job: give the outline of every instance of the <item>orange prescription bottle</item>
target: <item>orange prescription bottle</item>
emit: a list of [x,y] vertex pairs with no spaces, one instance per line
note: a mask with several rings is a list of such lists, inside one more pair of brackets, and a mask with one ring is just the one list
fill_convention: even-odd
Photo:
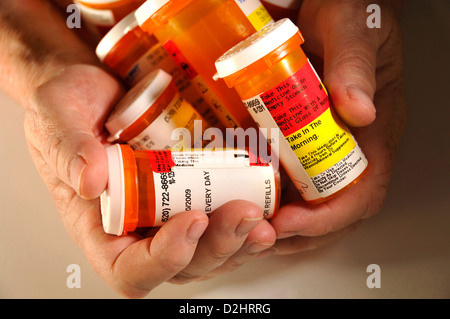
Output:
[[[202,136],[206,123],[192,105],[182,98],[177,90],[172,76],[159,69],[152,72],[126,93],[113,110],[106,121],[105,126],[110,134],[107,141],[114,142],[128,143],[135,149],[173,149],[179,150],[185,148],[202,147]],[[201,131],[195,135],[195,130]],[[192,138],[197,138],[196,142]]]
[[177,87],[182,97],[191,103],[211,126],[217,125],[218,122],[209,106],[198,92],[191,84],[186,76],[154,36],[143,31],[138,25],[133,11],[119,22],[101,39],[96,48],[96,54],[101,62],[122,78],[127,87],[130,88],[137,84],[140,80],[156,69],[162,69],[173,76]]
[[298,17],[298,13],[301,5],[302,0],[261,0],[261,1],[273,18],[277,20],[284,18],[288,18],[293,21],[297,21]]
[[[282,19],[248,38],[231,49],[216,61],[217,77],[223,78],[228,85],[236,89],[248,110],[260,127],[269,128],[279,128],[280,137],[266,137],[276,155],[306,202],[314,204],[329,199],[358,181],[368,167],[367,160],[348,129],[336,115],[331,105],[327,91],[300,46],[304,40],[297,27],[288,19]],[[277,140],[279,141],[278,146],[272,143]]]
[[101,196],[101,207],[103,226],[106,233],[121,236],[142,227],[162,226],[172,215],[183,211],[200,210],[209,213],[229,201],[238,199],[250,201],[260,206],[266,218],[270,218],[276,213],[279,203],[279,175],[275,172],[270,164],[263,166],[252,166],[249,161],[247,152],[242,150],[198,151],[177,152],[169,150],[135,151],[128,145],[115,144],[107,148],[109,179],[107,188]]
[[88,24],[96,28],[100,35],[104,35],[118,22],[145,2],[145,0],[76,0],[73,2],[77,3],[80,9],[82,16]]
[[174,58],[202,94],[207,102],[212,106],[216,113],[216,117],[227,127],[247,127],[254,126],[254,122],[243,107],[239,97],[235,91],[227,87],[223,82],[211,79],[215,72],[214,62],[221,55],[230,48],[267,24],[274,22],[259,0],[147,0],[136,12],[136,17],[142,29],[154,35]]

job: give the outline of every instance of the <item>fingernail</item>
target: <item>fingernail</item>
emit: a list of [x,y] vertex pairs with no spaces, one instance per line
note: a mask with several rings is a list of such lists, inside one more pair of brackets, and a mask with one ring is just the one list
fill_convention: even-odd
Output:
[[247,235],[262,219],[262,217],[259,217],[255,218],[244,218],[238,226],[236,227],[235,232],[237,235],[242,236]]
[[273,245],[271,244],[267,244],[256,242],[251,244],[250,244],[247,249],[247,252],[250,254],[256,254],[268,249]]
[[87,164],[84,158],[80,155],[79,155],[73,159],[70,168],[70,179],[72,186],[81,197],[82,195],[82,188],[84,177],[84,171],[87,166]]
[[284,233],[280,233],[277,237],[277,239],[282,239],[290,237],[298,236],[300,234],[297,232],[282,232]]
[[192,223],[188,230],[186,235],[186,239],[189,243],[194,244],[196,244],[204,232],[209,222],[205,221],[197,221]]

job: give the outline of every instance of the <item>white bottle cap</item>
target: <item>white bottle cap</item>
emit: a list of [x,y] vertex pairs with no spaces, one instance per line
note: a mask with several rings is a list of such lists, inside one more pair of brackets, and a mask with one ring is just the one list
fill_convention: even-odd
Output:
[[172,76],[161,69],[158,69],[153,71],[134,86],[126,94],[119,102],[106,121],[105,126],[110,134],[108,141],[112,142],[118,140],[122,132],[130,126],[146,112],[152,106],[168,87],[172,80]]
[[170,1],[171,0],[149,0],[144,3],[136,10],[135,15],[137,21],[139,25],[143,25],[148,19]]
[[299,30],[297,26],[289,19],[286,18],[270,24],[239,43],[221,56],[215,63],[217,73],[214,77],[215,79],[227,77],[247,67],[265,56],[283,44],[296,34]]
[[119,236],[123,234],[125,211],[125,192],[124,171],[122,154],[120,145],[116,144],[108,147],[106,149],[108,160],[109,175],[107,189],[101,194],[101,209],[103,228],[106,233]]
[[133,12],[125,17],[112,28],[102,39],[99,43],[96,48],[96,54],[102,63],[105,58],[119,41],[122,39],[124,35],[131,31],[138,26],[135,16]]

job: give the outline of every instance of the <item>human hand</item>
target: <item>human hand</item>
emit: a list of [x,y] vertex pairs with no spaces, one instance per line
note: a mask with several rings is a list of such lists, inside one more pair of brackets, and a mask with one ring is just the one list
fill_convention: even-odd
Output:
[[304,0],[299,15],[299,27],[306,41],[303,47],[323,80],[330,94],[335,108],[340,116],[351,128],[352,132],[365,154],[369,162],[369,171],[361,181],[338,197],[320,205],[308,206],[302,201],[295,190],[288,190],[283,195],[285,204],[271,222],[276,231],[278,240],[270,251],[281,254],[290,253],[317,247],[353,229],[363,220],[372,216],[380,211],[385,200],[394,164],[395,154],[405,126],[406,110],[403,92],[401,35],[395,14],[397,1],[381,2],[381,29],[369,29],[366,23],[368,2],[356,0],[345,1],[327,0]]
[[100,209],[99,196],[106,187],[108,176],[104,122],[109,111],[123,93],[123,89],[116,79],[98,67],[86,64],[76,65],[68,66],[50,76],[34,91],[32,103],[26,109],[25,130],[30,152],[41,176],[48,188],[59,212],[67,232],[83,252],[97,273],[113,288],[127,297],[143,297],[162,282],[185,283],[201,278],[205,278],[221,272],[233,270],[254,254],[271,245],[275,240],[275,234],[269,223],[262,218],[262,211],[253,204],[239,201],[231,202],[219,208],[209,219],[204,212],[194,211],[177,214],[157,231],[153,229],[145,234],[132,233],[126,236],[118,237],[105,234],[103,230]]

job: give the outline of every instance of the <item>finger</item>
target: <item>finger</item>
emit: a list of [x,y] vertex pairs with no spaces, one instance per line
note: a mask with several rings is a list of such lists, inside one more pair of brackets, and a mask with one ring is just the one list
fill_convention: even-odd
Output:
[[[82,84],[70,94],[64,91],[60,86],[64,84],[64,79],[60,79],[58,76],[39,88],[36,93],[34,106],[28,109],[26,114],[25,129],[27,138],[40,152],[54,172],[56,176],[69,185],[84,199],[92,199],[98,197],[103,191],[106,185],[107,179],[106,151],[100,141],[100,117],[98,109],[103,109],[103,113],[115,102],[114,91],[119,92],[120,86],[112,77],[101,71],[93,71],[91,77],[97,79],[111,89],[111,97],[107,98],[99,94],[93,99],[86,97],[91,94],[95,94],[91,89],[80,87],[87,84]],[[79,96],[77,92],[91,92]]]
[[244,201],[231,201],[216,210],[211,216],[209,226],[199,243],[197,250],[190,264],[186,268],[173,278],[172,282],[177,283],[185,283],[200,278],[225,263],[228,258],[240,250],[251,230],[255,228],[263,219],[262,210],[254,204]]
[[[112,267],[109,269],[104,269],[102,274],[110,284],[114,288],[120,293],[129,298],[141,298],[145,296],[154,288],[170,279],[188,265],[196,249],[198,241],[207,227],[208,223],[208,218],[203,212],[197,211],[189,211],[191,212],[182,213],[175,215],[162,227],[158,231],[154,238],[150,238],[139,240],[128,246],[129,243],[125,243],[125,249],[119,253],[115,260],[110,260]],[[123,238],[116,238],[108,235],[107,246],[111,248],[111,241],[121,241],[122,246],[125,240],[130,240],[130,235]],[[98,256],[93,256],[93,258],[98,258]],[[100,233],[99,236],[105,236]],[[95,239],[96,235],[91,238]],[[108,247],[103,245],[105,249]]]
[[243,246],[220,266],[207,274],[206,278],[213,277],[224,273],[228,273],[234,271],[249,261],[255,258],[262,252],[271,248],[275,244],[276,238],[276,232],[267,220],[263,220],[251,230]]
[[[304,48],[313,62],[315,67],[323,77],[324,83],[330,93],[333,103],[341,118],[348,124],[352,126],[366,126],[374,121],[376,113],[373,103],[373,98],[375,90],[375,80],[376,56],[379,45],[379,29],[369,29],[366,23],[367,15],[366,11],[367,5],[366,1],[352,0],[350,1],[304,1],[300,13],[299,26],[305,37]],[[314,60],[316,56],[324,59],[318,63]]]
[[361,222],[357,222],[344,228],[331,233],[326,234],[321,236],[312,237],[302,236],[294,236],[282,239],[277,240],[274,246],[267,250],[260,253],[258,257],[264,257],[275,254],[278,255],[282,255],[293,254],[317,249],[323,246],[336,241],[350,233],[354,231],[360,226]]
[[[70,186],[82,197],[86,199],[91,199],[97,197],[105,189],[107,178],[107,159],[106,152],[103,146],[93,135],[87,128],[82,128],[80,124],[74,126],[68,119],[60,118],[56,119],[57,123],[50,123],[41,119],[38,115],[27,113],[26,125],[27,139],[38,149],[57,177]],[[45,121],[48,125],[46,128],[40,129],[41,125],[40,121]],[[64,116],[71,116],[68,111]]]
[[340,12],[341,14],[331,14],[326,30],[327,35],[323,36],[324,58],[324,81],[329,91],[336,110],[343,120],[351,126],[359,127],[369,125],[375,120],[376,110],[373,101],[376,88],[376,78],[377,54],[379,46],[379,38],[377,29],[368,28],[366,22],[366,6],[363,1],[353,1],[335,5],[337,6],[328,12]]
[[294,236],[303,236],[312,237],[321,236],[335,232],[357,222],[362,219],[368,218],[380,210],[385,198],[387,188],[385,185],[387,177],[381,174],[375,175],[374,170],[369,170],[368,174],[354,186],[338,196],[324,203],[315,205],[308,205],[301,201],[290,203],[280,208],[279,213],[270,221],[277,234],[278,239],[286,238]]

